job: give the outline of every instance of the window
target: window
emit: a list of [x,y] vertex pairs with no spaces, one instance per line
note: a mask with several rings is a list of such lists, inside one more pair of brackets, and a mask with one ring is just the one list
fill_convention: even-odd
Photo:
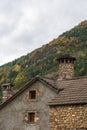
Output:
[[29,93],[29,99],[36,99],[36,90],[30,90]]
[[28,115],[28,123],[34,123],[35,121],[35,112],[29,112]]
[[68,63],[68,60],[66,58],[66,63]]
[[39,120],[39,112],[37,111],[25,111],[24,113],[24,117],[23,121],[30,124],[35,123],[37,123]]
[[63,63],[64,63],[64,60],[60,61]]

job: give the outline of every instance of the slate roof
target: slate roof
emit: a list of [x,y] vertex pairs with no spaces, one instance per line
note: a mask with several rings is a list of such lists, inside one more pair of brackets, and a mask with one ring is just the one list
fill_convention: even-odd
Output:
[[49,105],[70,105],[83,104],[87,104],[87,77],[82,77],[84,78],[79,78],[68,80],[57,81],[56,83],[56,87],[57,87],[62,91],[59,91],[58,95],[53,99],[49,102]]

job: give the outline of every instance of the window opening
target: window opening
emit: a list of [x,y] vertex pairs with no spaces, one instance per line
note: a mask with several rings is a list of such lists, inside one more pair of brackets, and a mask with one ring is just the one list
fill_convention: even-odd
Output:
[[29,90],[29,99],[36,99],[36,91],[35,90],[31,90],[30,92]]
[[35,121],[35,112],[29,112],[28,115],[28,122],[30,123],[34,123]]

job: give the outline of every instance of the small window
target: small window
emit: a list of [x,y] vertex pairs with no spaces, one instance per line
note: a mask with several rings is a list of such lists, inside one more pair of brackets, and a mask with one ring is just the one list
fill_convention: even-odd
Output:
[[28,115],[28,123],[34,123],[35,121],[35,112],[29,112]]
[[29,92],[29,99],[36,99],[36,90],[32,90],[30,91]]
[[66,58],[66,63],[68,63],[68,60]]

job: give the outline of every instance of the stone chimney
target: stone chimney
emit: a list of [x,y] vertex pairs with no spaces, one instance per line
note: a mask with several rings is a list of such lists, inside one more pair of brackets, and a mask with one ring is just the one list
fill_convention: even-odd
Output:
[[2,102],[4,102],[9,99],[12,95],[12,90],[10,89],[14,86],[13,85],[12,83],[7,83],[9,84],[3,84],[2,87]]
[[57,58],[57,59],[59,63],[59,70],[58,71],[59,79],[71,79],[74,75],[74,61],[77,59],[74,57],[70,57],[72,56],[65,54],[67,55],[63,55]]

